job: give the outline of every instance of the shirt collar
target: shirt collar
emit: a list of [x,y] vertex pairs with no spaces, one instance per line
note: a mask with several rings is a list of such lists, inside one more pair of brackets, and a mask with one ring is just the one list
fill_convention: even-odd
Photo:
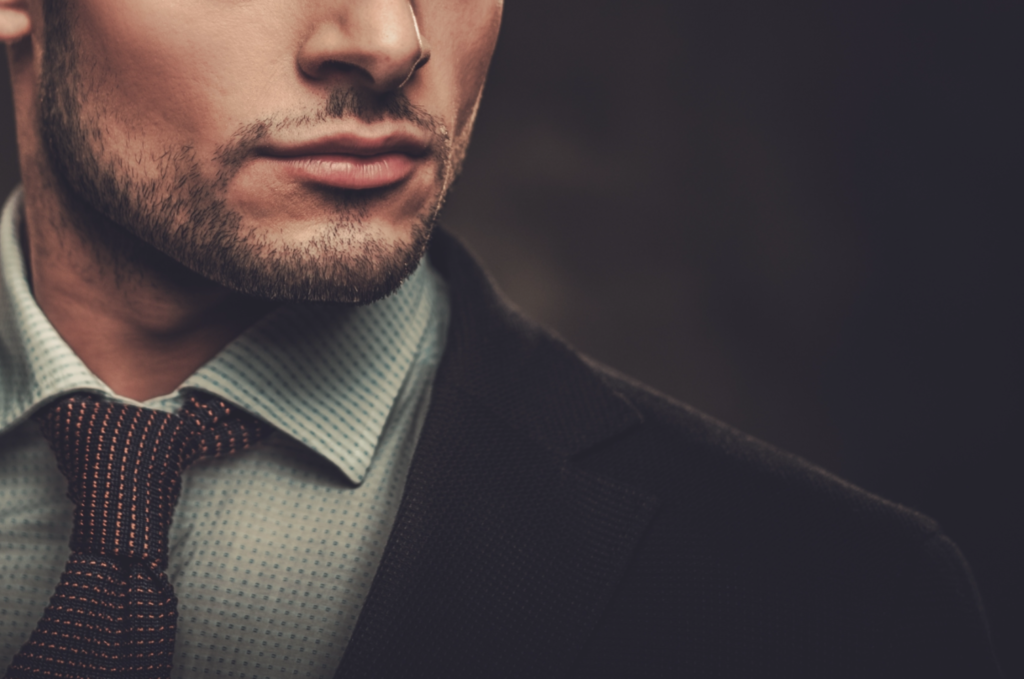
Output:
[[[296,304],[281,307],[241,335],[184,382],[174,393],[146,402],[145,406],[174,411],[182,402],[182,391],[199,388],[225,399],[262,418],[335,464],[355,484],[363,482],[387,419],[407,375],[426,344],[440,338],[430,337],[431,318],[439,312],[443,284],[426,262],[391,296],[366,306]],[[20,186],[9,198],[0,221],[0,434],[23,421],[43,404],[72,391],[90,391],[126,403],[86,367],[48,321],[31,293],[19,239],[23,197]]]

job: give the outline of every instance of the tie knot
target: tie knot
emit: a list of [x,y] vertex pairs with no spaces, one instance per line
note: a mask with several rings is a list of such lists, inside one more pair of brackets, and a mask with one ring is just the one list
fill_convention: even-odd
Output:
[[181,472],[197,458],[223,456],[245,449],[268,434],[271,427],[218,399],[192,396],[178,414],[110,402],[87,395],[73,395],[52,404],[38,415],[42,432],[55,452],[60,470],[68,480],[68,495],[76,506],[71,548],[76,553],[121,557],[151,562],[163,570],[166,566],[168,529],[181,489]]

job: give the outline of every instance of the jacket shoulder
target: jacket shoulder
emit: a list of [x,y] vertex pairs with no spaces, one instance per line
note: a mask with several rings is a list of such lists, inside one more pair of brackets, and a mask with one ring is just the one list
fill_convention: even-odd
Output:
[[602,366],[591,364],[604,383],[638,409],[642,423],[580,457],[579,464],[656,496],[661,504],[632,567],[589,649],[600,662],[584,664],[590,676],[617,676],[625,671],[625,657],[613,649],[634,646],[631,657],[651,658],[651,665],[630,676],[819,676],[999,676],[977,590],[964,558],[931,518],[867,492],[794,455],[790,455]]
[[866,530],[890,532],[899,540],[926,540],[941,532],[936,522],[925,515],[872,494],[804,459],[775,447],[613,370],[589,360],[589,364],[605,385],[628,401],[640,413],[641,423],[602,451],[596,453],[595,465],[616,466],[615,473],[629,477],[632,482],[658,496],[675,495],[697,482],[702,490],[700,496],[717,505],[733,505],[738,512],[805,512],[812,509],[833,521],[862,523]]
[[[921,514],[886,501],[582,357],[555,336],[522,316],[500,295],[481,268],[454,238],[441,232],[432,245],[431,258],[449,284],[453,311],[446,350],[435,385],[435,400],[458,404],[447,409],[432,405],[440,441],[455,423],[462,432],[469,409],[492,424],[499,456],[486,458],[489,465],[508,465],[512,438],[518,460],[530,449],[535,465],[580,481],[580,487],[603,489],[579,506],[562,497],[547,499],[569,512],[542,533],[560,532],[559,544],[576,539],[579,526],[568,518],[603,514],[600,497],[643,498],[645,520],[639,533],[630,533],[630,553],[584,647],[577,654],[570,676],[613,677],[815,677],[998,676],[979,599],[965,561],[935,523]],[[605,531],[590,546],[593,559],[606,559],[624,540]],[[577,562],[574,567],[558,566],[585,583],[589,569]],[[506,501],[522,500],[523,488]]]

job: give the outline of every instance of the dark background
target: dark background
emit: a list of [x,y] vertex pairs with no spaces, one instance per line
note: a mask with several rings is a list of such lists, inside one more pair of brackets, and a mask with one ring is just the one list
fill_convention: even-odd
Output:
[[[987,605],[1001,659],[1009,677],[1024,677],[1024,511],[1020,429],[1024,313],[1021,303],[1022,96],[1021,4],[1012,2],[743,0],[511,0],[464,178],[446,208],[445,223],[468,240],[512,299],[585,352],[674,396],[884,495],[936,517],[970,559]],[[16,182],[10,106],[0,101],[0,192]]]

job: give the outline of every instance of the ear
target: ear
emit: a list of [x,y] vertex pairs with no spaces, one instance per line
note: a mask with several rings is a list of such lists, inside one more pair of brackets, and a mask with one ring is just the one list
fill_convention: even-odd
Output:
[[0,41],[9,44],[17,42],[29,35],[32,25],[31,17],[27,0],[0,0]]

